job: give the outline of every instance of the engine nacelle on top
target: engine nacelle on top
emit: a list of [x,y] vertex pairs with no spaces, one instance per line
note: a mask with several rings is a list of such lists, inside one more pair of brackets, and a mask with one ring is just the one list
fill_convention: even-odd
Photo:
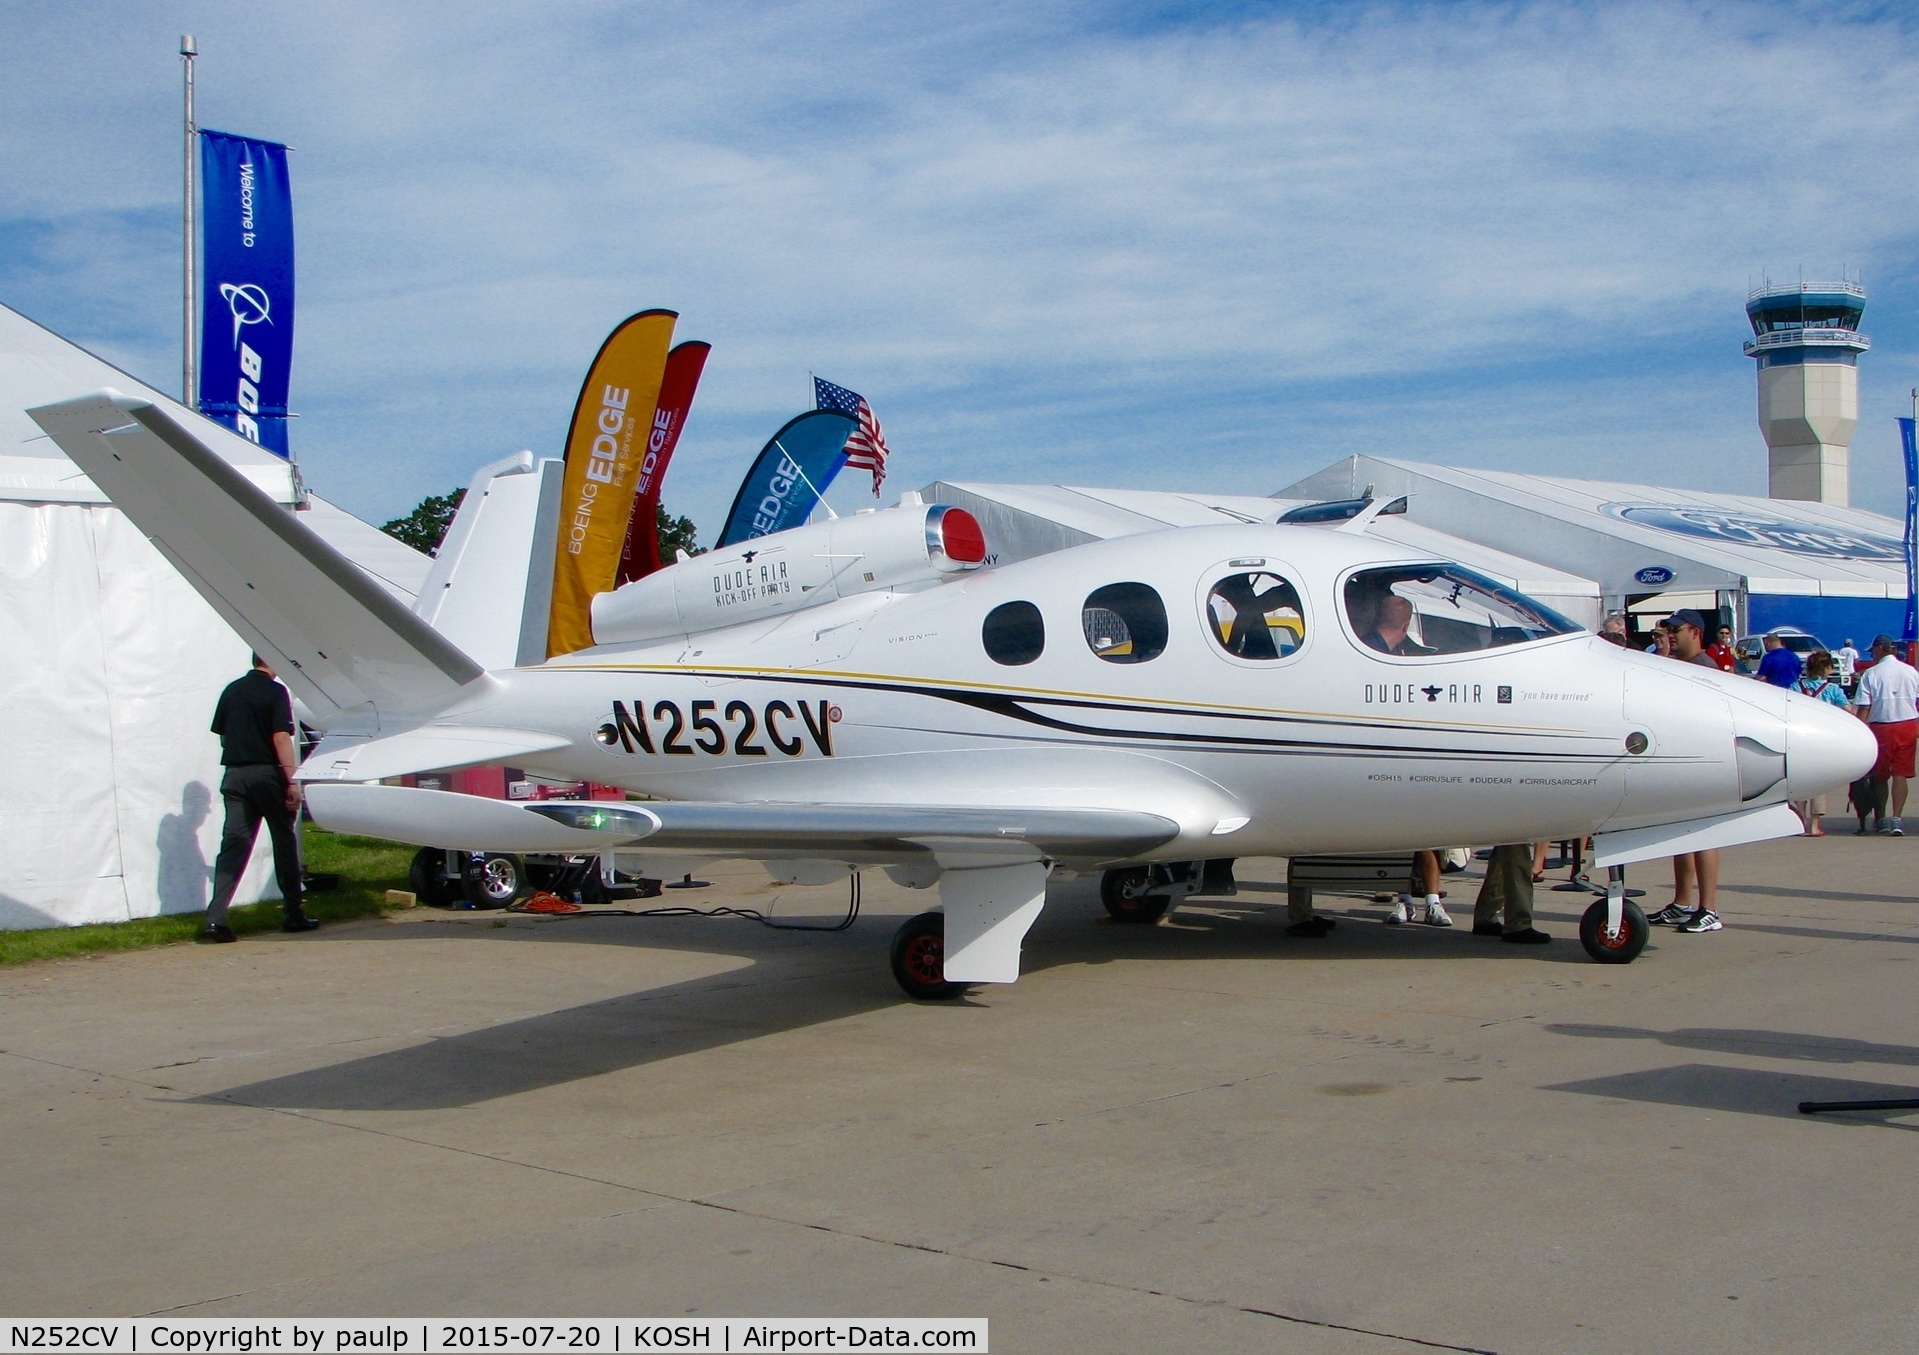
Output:
[[783,614],[852,595],[939,581],[943,577],[976,568],[986,560],[986,544],[978,522],[967,510],[945,505],[905,505],[828,521],[755,538],[672,565],[614,591],[597,595],[591,605],[592,630],[597,644],[637,642],[697,632]]

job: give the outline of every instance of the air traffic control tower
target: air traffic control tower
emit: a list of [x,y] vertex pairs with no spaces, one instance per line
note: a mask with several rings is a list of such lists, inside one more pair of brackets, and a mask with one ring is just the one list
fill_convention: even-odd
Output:
[[1746,309],[1755,336],[1743,348],[1758,364],[1758,421],[1769,448],[1769,497],[1848,505],[1848,450],[1858,419],[1856,358],[1869,347],[1869,339],[1857,332],[1865,300],[1863,285],[1842,281],[1767,285],[1750,293]]

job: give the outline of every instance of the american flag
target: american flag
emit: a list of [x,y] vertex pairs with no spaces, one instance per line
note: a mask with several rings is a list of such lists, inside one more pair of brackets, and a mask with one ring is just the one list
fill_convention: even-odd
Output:
[[868,402],[859,394],[815,376],[816,408],[843,412],[854,417],[858,423],[846,442],[848,467],[872,472],[874,497],[879,497],[887,460],[890,454],[879,423]]

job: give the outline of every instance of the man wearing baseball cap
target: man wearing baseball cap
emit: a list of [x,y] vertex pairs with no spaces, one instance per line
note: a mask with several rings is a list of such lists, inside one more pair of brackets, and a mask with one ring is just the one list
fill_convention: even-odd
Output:
[[1889,635],[1881,634],[1874,639],[1871,651],[1875,661],[1860,679],[1853,705],[1855,714],[1868,724],[1878,744],[1878,757],[1871,776],[1889,783],[1891,822],[1880,818],[1877,831],[1903,837],[1902,817],[1911,778],[1915,772],[1915,744],[1919,742],[1919,672],[1897,657],[1897,644]]
[[[1723,930],[1723,924],[1716,912],[1720,857],[1718,849],[1708,849],[1673,856],[1675,898],[1672,904],[1647,918],[1650,923],[1673,925],[1688,934]],[[1718,671],[1719,666],[1707,649],[1704,617],[1694,609],[1681,609],[1662,623],[1672,634],[1672,658]],[[1689,907],[1687,902],[1697,886],[1697,907]]]

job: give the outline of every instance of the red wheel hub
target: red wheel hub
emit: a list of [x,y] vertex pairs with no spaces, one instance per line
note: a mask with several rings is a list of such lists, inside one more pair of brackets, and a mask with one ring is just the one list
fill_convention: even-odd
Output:
[[936,935],[920,935],[912,939],[905,949],[904,966],[916,981],[928,985],[936,985],[943,982],[943,938]]
[[1623,950],[1629,946],[1632,935],[1632,929],[1627,919],[1622,915],[1620,926],[1616,935],[1608,935],[1603,920],[1598,928],[1597,937],[1598,944],[1603,948],[1610,950]]

